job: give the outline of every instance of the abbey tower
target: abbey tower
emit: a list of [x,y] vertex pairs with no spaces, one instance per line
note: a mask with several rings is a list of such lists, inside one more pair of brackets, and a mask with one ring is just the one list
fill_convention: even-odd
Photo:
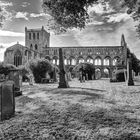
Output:
[[31,50],[33,50],[41,53],[42,51],[43,53],[43,48],[49,48],[50,46],[50,33],[49,33],[45,30],[43,26],[42,26],[41,30],[40,28],[38,29],[27,29],[27,27],[25,27],[25,46],[29,48]]

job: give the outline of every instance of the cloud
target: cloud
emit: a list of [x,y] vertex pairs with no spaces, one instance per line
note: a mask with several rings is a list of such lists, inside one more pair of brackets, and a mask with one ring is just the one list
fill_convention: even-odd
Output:
[[6,20],[10,20],[12,17],[12,13],[9,12],[8,9],[9,6],[13,6],[13,3],[12,2],[8,2],[0,1],[0,5],[1,11],[0,12],[0,16],[5,18],[5,20],[0,21],[3,22]]
[[3,7],[13,6],[13,3],[12,2],[8,2],[0,1],[0,6]]
[[37,13],[32,13],[31,12],[30,17],[36,17],[34,18],[38,17],[42,17],[47,15],[44,13],[35,14]]
[[107,20],[108,18],[107,22],[109,23],[113,22],[114,23],[118,22],[125,21],[129,20],[131,17],[126,13],[117,13],[119,14],[115,14],[106,16]]
[[30,6],[31,4],[27,2],[23,2],[21,6],[24,7]]
[[23,33],[15,32],[3,30],[0,30],[0,36],[3,37],[1,36],[5,37],[3,36],[10,37],[24,37],[26,35]]
[[94,19],[89,19],[87,25],[101,25],[105,23],[101,21],[97,21]]
[[106,14],[114,12],[114,9],[110,7],[109,3],[107,2],[106,1],[105,5],[102,5],[101,3],[91,6],[88,8],[88,12],[89,14],[93,12],[97,13],[95,14],[101,14],[99,15]]
[[30,17],[34,18],[43,17],[50,17],[50,15],[45,13],[41,13],[35,14],[37,13],[32,13],[31,12]]
[[28,16],[27,18],[28,13],[26,12],[17,12],[15,16],[15,18],[19,18],[23,19],[28,20]]
[[[0,48],[1,49],[5,49],[14,45],[18,43],[16,42],[14,41],[15,42],[5,43],[0,43],[0,46],[3,46],[3,48]],[[22,42],[18,42],[20,44],[24,46],[25,44],[25,42],[20,41]]]

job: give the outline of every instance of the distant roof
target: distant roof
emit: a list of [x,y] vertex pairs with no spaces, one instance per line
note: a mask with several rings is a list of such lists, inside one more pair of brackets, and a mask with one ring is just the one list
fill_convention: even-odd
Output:
[[15,44],[12,46],[7,48],[6,51],[10,50],[9,51],[11,50],[15,50],[13,49],[18,47],[21,48],[26,47],[22,45],[17,42],[17,44]]
[[51,49],[55,48],[53,49],[58,48],[58,49],[61,48],[80,48],[78,49],[83,48],[114,48],[123,47],[121,46],[70,46],[64,47],[66,46],[58,47],[54,47],[52,46],[46,49],[50,49],[53,48]]
[[25,30],[30,31],[44,31],[48,33],[48,34],[50,33],[46,31],[43,25],[42,28],[29,29],[26,27],[25,26]]
[[43,29],[41,28],[38,28],[34,29],[27,29],[27,31],[41,31]]

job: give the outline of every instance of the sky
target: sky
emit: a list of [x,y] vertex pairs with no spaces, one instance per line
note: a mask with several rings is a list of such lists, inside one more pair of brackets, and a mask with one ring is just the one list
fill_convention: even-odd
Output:
[[[66,33],[57,35],[51,32],[50,43],[50,47],[85,46],[114,46],[120,45],[121,39],[121,35],[124,34],[128,46],[133,53],[140,59],[140,40],[137,36],[135,25],[137,24],[133,20],[130,16],[126,14],[126,8],[121,8],[119,1],[111,0],[111,2],[106,4],[105,8],[100,4],[89,7],[88,12],[90,16],[90,21],[85,28],[86,29],[80,30],[76,29],[70,30]],[[35,28],[41,28],[43,25],[48,32],[47,22],[48,16],[44,14],[41,5],[43,0],[0,0],[0,5],[3,10],[3,14],[6,15],[6,19],[3,24],[3,26],[0,30],[0,61],[3,61],[3,56],[5,49],[18,42],[23,45],[25,45],[25,27],[34,29]]]

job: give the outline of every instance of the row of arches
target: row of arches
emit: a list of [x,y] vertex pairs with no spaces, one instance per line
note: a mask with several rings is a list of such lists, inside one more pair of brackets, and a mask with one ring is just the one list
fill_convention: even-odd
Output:
[[[68,59],[64,57],[64,64],[67,65],[75,65],[77,64],[86,62],[91,63],[95,65],[99,65],[100,66],[102,65],[107,66],[111,65],[115,66],[120,59],[120,57],[116,56],[118,57],[114,57],[113,61],[110,57],[106,57],[102,60],[100,57],[96,57],[95,60],[91,57],[87,57],[86,61],[84,58],[80,57],[77,59],[76,59],[73,57],[71,57]],[[49,56],[44,57],[50,61],[52,61],[53,64],[59,65],[59,58],[56,56],[54,56],[51,60]]]
[[37,33],[29,33],[29,37],[30,41],[32,39],[36,40],[34,39],[39,39],[39,32]]

